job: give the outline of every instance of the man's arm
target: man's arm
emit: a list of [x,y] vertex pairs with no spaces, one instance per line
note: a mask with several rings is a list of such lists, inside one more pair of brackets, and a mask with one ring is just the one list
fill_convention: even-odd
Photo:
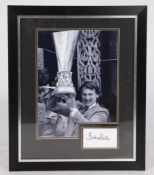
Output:
[[77,123],[84,122],[88,122],[88,120],[83,116],[85,115],[81,114],[81,112],[76,108],[74,108],[70,113],[70,117],[73,121]]
[[65,134],[66,129],[65,125],[65,121],[66,123],[67,121],[63,116],[63,118],[60,116],[59,116],[56,122],[55,129],[55,136],[64,136]]
[[70,113],[70,118],[76,122],[76,123],[85,122],[108,122],[108,115],[107,113],[102,111],[94,113],[90,118],[85,118],[83,114],[81,114],[81,112],[77,109],[73,109],[76,110],[71,112],[73,113]]
[[65,133],[65,137],[71,137],[74,131],[74,130],[76,123],[73,119],[72,121],[72,117],[71,119],[69,116],[68,121]]

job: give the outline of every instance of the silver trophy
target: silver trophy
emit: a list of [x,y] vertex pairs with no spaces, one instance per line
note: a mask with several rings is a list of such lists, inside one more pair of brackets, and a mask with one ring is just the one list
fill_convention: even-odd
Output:
[[57,59],[58,66],[57,79],[56,87],[54,90],[54,94],[61,93],[71,93],[75,94],[75,89],[72,82],[72,74],[71,70],[72,66],[73,58],[76,46],[77,40],[78,35],[79,31],[71,30],[70,31],[54,32],[53,31],[53,36],[55,47]]

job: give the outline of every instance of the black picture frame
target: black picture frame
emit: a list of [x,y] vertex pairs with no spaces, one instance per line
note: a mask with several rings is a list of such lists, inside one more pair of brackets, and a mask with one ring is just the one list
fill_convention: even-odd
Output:
[[[146,35],[147,13],[147,6],[104,6],[100,7],[96,6],[57,6],[8,6],[8,42],[9,74],[9,171],[22,171],[45,170],[145,170],[145,129],[146,119],[145,115],[146,109],[145,110],[146,102]],[[133,49],[136,50],[136,65],[137,67],[135,80],[136,82],[136,94],[133,95],[136,96],[136,156],[135,160],[129,161],[82,161],[65,161],[67,162],[59,161],[52,161],[54,162],[42,161],[38,162],[32,161],[20,162],[18,158],[19,150],[20,149],[18,144],[19,134],[18,120],[19,112],[19,102],[20,104],[19,95],[19,82],[18,75],[20,74],[19,70],[18,49],[18,17],[23,15],[28,16],[49,16],[72,16],[90,16],[110,16],[114,17],[115,16],[131,16],[137,19],[136,27],[136,31],[137,47]],[[25,114],[29,115],[25,108]],[[27,95],[25,94],[21,93],[21,95]],[[30,106],[33,108],[36,106]]]

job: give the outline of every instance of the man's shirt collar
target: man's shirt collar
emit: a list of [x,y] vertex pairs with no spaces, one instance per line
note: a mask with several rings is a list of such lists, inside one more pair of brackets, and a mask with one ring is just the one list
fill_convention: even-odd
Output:
[[97,105],[97,103],[96,103],[92,104],[92,105],[87,108],[90,109]]

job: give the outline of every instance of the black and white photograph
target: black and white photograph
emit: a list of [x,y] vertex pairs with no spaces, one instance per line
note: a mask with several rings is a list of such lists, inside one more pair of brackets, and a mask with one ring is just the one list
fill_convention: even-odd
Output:
[[37,46],[36,50],[37,54],[37,74],[38,80],[37,84],[38,88],[38,114],[36,122],[37,126],[37,134],[39,138],[79,138],[79,124],[101,124],[116,123],[119,121],[118,114],[118,76],[119,52],[120,42],[119,44],[120,33],[119,29],[89,29],[82,30],[68,29],[62,29],[58,30],[48,29],[48,30],[40,28],[36,32],[36,36]]

